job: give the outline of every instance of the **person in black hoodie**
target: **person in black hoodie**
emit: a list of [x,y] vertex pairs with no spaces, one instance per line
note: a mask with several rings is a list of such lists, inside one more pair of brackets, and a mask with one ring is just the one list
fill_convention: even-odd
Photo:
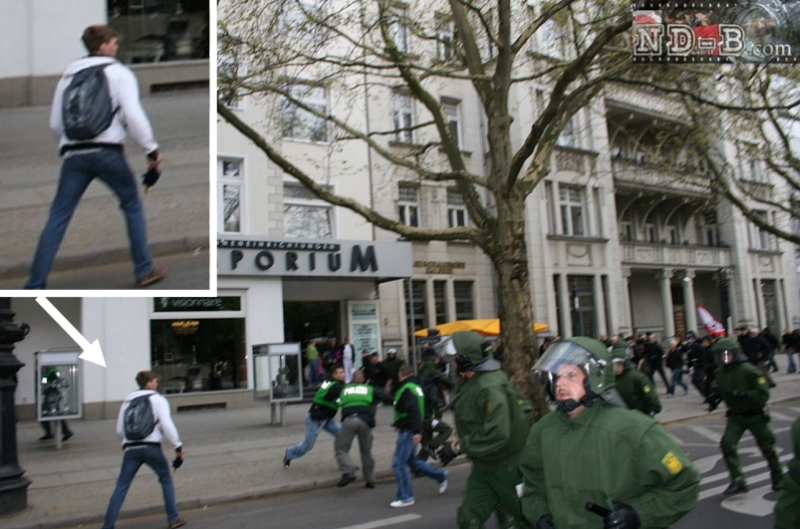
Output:
[[398,432],[396,447],[392,462],[392,470],[397,483],[397,499],[389,505],[394,508],[410,507],[415,503],[408,466],[416,473],[435,479],[439,484],[439,493],[444,493],[447,487],[447,472],[429,465],[416,457],[415,448],[421,441],[425,402],[423,390],[416,382],[413,376],[414,370],[412,366],[402,366],[398,373],[398,382],[399,388],[394,395],[394,426]]

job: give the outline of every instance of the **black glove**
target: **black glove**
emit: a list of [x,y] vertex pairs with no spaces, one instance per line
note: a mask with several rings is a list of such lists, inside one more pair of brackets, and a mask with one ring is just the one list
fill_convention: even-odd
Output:
[[553,518],[551,514],[546,514],[541,516],[538,520],[536,524],[535,529],[556,529],[553,522]]
[[142,175],[142,183],[146,188],[150,188],[157,182],[161,175],[160,171],[157,169],[150,169]]
[[641,522],[638,515],[633,508],[625,504],[619,503],[614,503],[614,510],[609,513],[604,519],[604,529],[637,529],[641,527]]
[[185,460],[181,457],[176,457],[172,462],[172,468],[175,470],[179,469],[182,465],[184,461]]
[[438,451],[437,454],[443,466],[445,466],[461,453],[458,444],[455,442],[451,441],[449,442],[445,442]]
[[739,399],[747,398],[747,392],[742,390],[734,390],[729,392],[732,397]]

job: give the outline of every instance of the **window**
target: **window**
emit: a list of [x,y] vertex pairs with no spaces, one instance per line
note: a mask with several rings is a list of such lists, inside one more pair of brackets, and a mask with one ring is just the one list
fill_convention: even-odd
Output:
[[406,184],[399,184],[398,188],[399,192],[399,196],[398,205],[400,222],[408,226],[416,227],[420,227],[419,218],[419,199],[417,186]]
[[452,188],[447,188],[447,195],[448,219],[448,224],[450,228],[457,227],[466,226],[467,222],[467,213],[462,194],[458,189]]
[[555,143],[559,146],[577,148],[579,146],[578,142],[576,120],[576,116],[573,116],[565,125]]
[[290,40],[306,40],[321,44],[329,33],[320,21],[325,18],[326,0],[291,0],[282,5],[281,21],[282,33]]
[[629,209],[621,216],[619,224],[619,229],[620,241],[627,242],[631,242],[635,240],[632,219],[632,215]]
[[456,320],[471,319],[475,319],[473,296],[473,281],[454,281],[454,295],[456,314]]
[[709,211],[700,215],[700,221],[698,227],[698,240],[702,243],[709,246],[717,246],[720,241],[718,233],[717,220],[716,211]]
[[[283,137],[322,142],[327,141],[327,135],[325,119],[299,106],[289,99],[284,99],[282,107]],[[327,93],[325,87],[306,84],[295,84],[288,89],[292,99],[300,101],[305,105],[323,116],[327,113]]]
[[553,58],[562,59],[566,58],[567,54],[569,34],[566,28],[560,26],[555,20],[551,19],[542,25],[538,32],[540,35],[540,50],[535,50],[542,54]]
[[[772,248],[771,241],[771,234],[765,229],[754,224],[754,238],[755,248],[761,250],[769,250]],[[765,223],[769,222],[767,211],[753,211],[753,214]]]
[[460,134],[460,127],[459,123],[460,119],[460,102],[457,100],[443,98],[441,102],[442,111],[449,127],[450,131],[460,149],[462,145]]
[[446,289],[447,285],[446,281],[436,280],[433,285],[434,287],[434,298],[436,314],[436,324],[446,323],[448,321],[447,314],[447,298]]
[[414,340],[413,333],[422,329],[428,328],[428,321],[426,307],[427,306],[426,281],[411,281],[411,293],[409,294],[408,280],[404,280],[405,306],[406,317],[409,334],[409,343],[413,344]]
[[220,158],[218,162],[218,232],[237,233],[242,232],[242,203],[241,199],[243,184],[243,167],[242,160]]
[[234,109],[242,109],[242,91],[236,87],[239,79],[244,73],[236,53],[225,53],[222,49],[218,49],[217,59],[218,65],[218,91],[220,100],[228,107]]
[[756,182],[763,183],[765,182],[765,176],[762,169],[757,146],[753,144],[745,143],[742,146],[742,150],[743,178]]
[[291,183],[284,183],[284,229],[286,238],[319,239],[333,239],[333,230],[332,207],[327,203],[317,198],[311,191],[299,184]]
[[647,242],[654,243],[659,241],[658,235],[658,231],[654,222],[648,221],[644,225],[645,238]]
[[680,238],[679,233],[678,226],[674,224],[668,224],[665,226],[666,236],[666,241],[670,244],[680,244]]
[[576,186],[561,185],[559,188],[559,198],[563,235],[580,236],[585,235],[584,216],[584,203],[583,192],[581,188]]
[[436,35],[437,41],[437,56],[438,60],[443,62],[452,60],[454,57],[454,47],[455,31],[453,22],[450,19],[440,15],[437,19]]
[[410,42],[409,38],[410,34],[409,28],[407,24],[408,16],[408,10],[402,7],[394,7],[392,15],[393,19],[390,26],[390,34],[399,52],[404,53],[409,53],[410,49]]
[[410,96],[406,94],[395,92],[393,95],[393,117],[395,133],[395,141],[399,143],[413,143],[413,113],[412,100]]

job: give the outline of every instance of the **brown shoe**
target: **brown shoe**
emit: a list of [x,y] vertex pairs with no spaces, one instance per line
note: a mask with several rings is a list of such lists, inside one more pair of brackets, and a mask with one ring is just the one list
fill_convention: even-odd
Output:
[[176,529],[185,525],[186,524],[186,520],[182,518],[178,518],[176,521],[168,525],[168,529]]
[[153,267],[151,271],[144,275],[139,277],[136,282],[136,286],[140,288],[144,288],[157,282],[164,278],[166,274],[166,268],[157,268]]

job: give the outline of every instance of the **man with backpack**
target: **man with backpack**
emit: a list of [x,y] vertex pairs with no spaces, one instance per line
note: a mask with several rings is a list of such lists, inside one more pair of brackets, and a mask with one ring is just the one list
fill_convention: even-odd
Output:
[[167,271],[153,266],[148,245],[144,210],[138,193],[136,180],[124,156],[123,148],[128,131],[141,147],[148,160],[148,171],[143,179],[146,186],[152,186],[158,178],[161,157],[151,126],[139,100],[138,84],[134,73],[115,59],[118,49],[118,38],[110,26],[89,26],[81,38],[90,55],[70,63],[56,88],[50,118],[50,128],[59,138],[59,150],[63,160],[58,187],[31,266],[30,277],[25,285],[25,289],[45,289],[48,276],[71,218],[89,184],[96,178],[101,179],[117,196],[126,221],[136,287],[146,287],[162,279]]
[[125,399],[121,407],[117,423],[117,433],[122,439],[122,446],[124,453],[120,474],[106,512],[103,529],[113,529],[128,490],[135,476],[142,464],[147,464],[157,475],[161,485],[167,514],[168,529],[174,529],[185,525],[185,520],[179,516],[176,504],[174,488],[168,463],[161,449],[162,438],[166,437],[175,450],[176,458],[173,462],[173,467],[177,469],[183,461],[184,451],[177,430],[172,420],[168,401],[156,391],[158,384],[157,375],[151,371],[140,371],[135,378],[140,389],[129,394]]

